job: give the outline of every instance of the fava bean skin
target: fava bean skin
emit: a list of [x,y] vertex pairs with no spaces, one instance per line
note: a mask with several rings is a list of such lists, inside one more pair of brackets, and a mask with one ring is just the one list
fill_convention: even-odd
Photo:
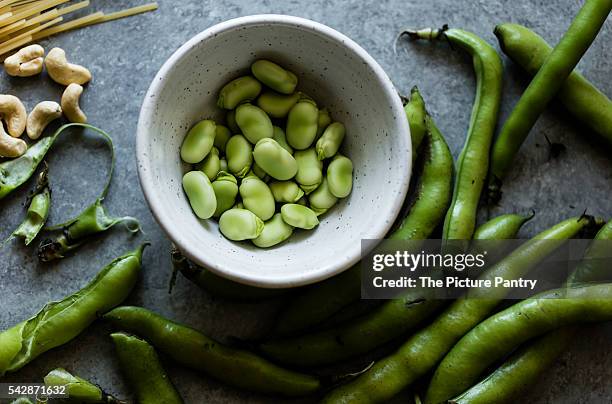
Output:
[[264,223],[264,228],[260,236],[252,240],[253,244],[262,248],[270,247],[278,244],[288,239],[293,234],[293,227],[283,221],[281,213],[276,213],[272,218]]
[[221,171],[211,185],[212,185],[216,198],[217,206],[213,216],[218,217],[224,212],[232,207],[235,203],[236,197],[239,191],[236,178],[227,172]]
[[307,230],[312,229],[318,225],[319,223],[317,216],[314,211],[305,206],[297,204],[284,204],[281,208],[281,214],[284,221],[291,226]]
[[199,122],[190,129],[183,142],[181,148],[181,157],[184,162],[192,164],[198,163],[205,158],[213,147],[216,131],[216,125],[214,121],[210,120],[204,120]]
[[118,358],[121,365],[122,371],[130,385],[135,391],[138,404],[155,404],[159,403],[170,404],[182,404],[184,401],[174,387],[162,365],[154,348],[145,341],[139,338],[122,332],[110,334],[113,341]]
[[304,192],[295,182],[291,181],[274,181],[268,184],[271,191],[276,202],[285,203],[297,203],[298,200],[304,196]]
[[223,152],[225,152],[225,147],[227,142],[232,135],[229,129],[225,126],[217,124],[216,127],[215,132],[214,147]]
[[310,194],[308,198],[310,203],[310,207],[318,216],[325,213],[338,202],[338,198],[331,193],[328,186],[328,182],[326,178],[324,178],[318,188]]
[[331,162],[328,167],[326,175],[329,186],[329,191],[335,196],[339,198],[344,198],[348,196],[352,189],[353,166],[351,160],[344,156],[338,155],[337,154]]
[[440,364],[427,391],[425,402],[430,404],[443,402],[464,391],[472,385],[486,368],[505,356],[523,342],[558,328],[576,323],[612,320],[612,283],[578,287],[549,291],[520,302],[490,317],[477,325],[458,341]]
[[339,122],[334,122],[327,127],[320,138],[316,143],[316,149],[318,157],[321,160],[332,157],[337,153],[341,145],[345,135],[345,128],[343,124]]
[[291,179],[296,175],[298,168],[297,162],[293,156],[273,139],[266,138],[257,142],[253,154],[256,163],[260,167],[268,174],[275,179],[283,181]]
[[291,154],[294,152],[290,145],[287,143],[285,133],[280,127],[274,125],[273,130],[273,139],[286,150]]
[[612,8],[611,0],[587,0],[578,13],[563,36],[547,58],[521,96],[503,125],[491,151],[491,165],[489,183],[489,193],[493,202],[501,197],[501,183],[508,172],[520,147],[539,117],[550,102],[557,94],[583,55],[589,47],[604,23]]
[[242,178],[250,171],[253,159],[252,152],[252,145],[243,135],[233,135],[228,141],[226,147],[226,157],[229,171],[237,177]]
[[207,176],[202,171],[192,171],[185,174],[182,181],[184,189],[192,209],[198,218],[205,219],[212,217],[217,207],[217,203],[215,193],[211,183]]
[[453,198],[444,223],[442,238],[450,240],[467,240],[471,239],[476,223],[476,213],[482,190],[485,185],[489,163],[489,157],[492,140],[494,135],[501,98],[502,88],[503,67],[499,56],[494,48],[473,33],[458,29],[445,29],[438,30],[428,29],[405,32],[413,39],[443,39],[464,50],[472,56],[473,65],[476,76],[476,94],[466,140],[457,162]]
[[231,81],[221,89],[217,103],[220,108],[231,110],[235,109],[240,103],[247,102],[254,100],[259,94],[262,88],[260,82],[249,76],[243,76]]
[[270,88],[282,94],[290,94],[294,92],[297,85],[298,80],[296,75],[273,62],[266,60],[258,60],[252,64],[251,69],[254,76],[261,82]]
[[303,150],[309,148],[313,143],[317,133],[318,123],[318,110],[315,104],[306,100],[302,100],[296,104],[290,111],[287,119],[286,134],[287,141],[292,148],[299,150]]
[[236,111],[232,109],[232,110],[226,112],[226,118],[225,118],[227,126],[232,134],[238,134],[240,133],[240,129],[237,124],[235,118],[235,113]]
[[[327,403],[385,403],[402,390],[430,371],[444,356],[460,338],[489,315],[504,296],[491,297],[491,291],[487,291],[488,297],[479,299],[480,288],[471,288],[469,292],[472,298],[457,299],[429,325],[411,336],[396,352],[377,362],[368,370],[352,381],[332,391],[322,402]],[[489,268],[480,278],[493,280],[496,275],[507,279],[513,279],[521,276],[537,264],[567,239],[573,237],[583,228],[592,223],[592,218],[582,217],[566,220],[539,234],[519,247],[506,257]]]
[[251,104],[247,103],[239,106],[236,110],[236,122],[240,128],[243,136],[253,144],[255,144],[260,140],[266,138],[272,138],[273,134],[273,126],[271,121],[267,114],[260,108]]
[[322,169],[323,167],[322,161],[318,159],[316,152],[314,148],[310,148],[308,149],[295,151],[294,156],[298,166],[298,168],[295,179],[302,189],[308,194],[316,189],[322,181],[323,177]]
[[245,208],[257,215],[261,220],[265,221],[271,218],[275,211],[275,200],[267,184],[256,176],[252,175],[253,176],[248,176],[243,179],[239,188],[240,195]]
[[284,369],[250,352],[231,348],[223,345],[192,328],[171,321],[143,308],[137,307],[120,307],[104,315],[115,327],[138,335],[150,342],[154,347],[180,364],[205,373],[212,377],[236,387],[250,391],[287,396],[302,396],[314,393],[320,389],[321,385],[318,379],[312,376]]
[[234,241],[239,241],[257,238],[261,233],[263,231],[264,223],[259,217],[249,210],[233,208],[224,212],[219,219],[219,228],[222,234],[227,238]]
[[198,169],[204,173],[208,177],[210,181],[213,181],[216,177],[220,170],[220,163],[219,152],[217,148],[213,147],[209,153],[198,167]]
[[274,118],[281,119],[286,117],[293,106],[297,103],[300,98],[300,93],[295,93],[288,95],[280,94],[270,91],[266,91],[257,98],[257,105],[271,117]]
[[66,392],[69,396],[71,402],[87,403],[94,404],[125,404],[124,402],[106,393],[98,386],[84,379],[74,375],[61,368],[57,368],[48,373],[44,378],[45,386],[65,386]]

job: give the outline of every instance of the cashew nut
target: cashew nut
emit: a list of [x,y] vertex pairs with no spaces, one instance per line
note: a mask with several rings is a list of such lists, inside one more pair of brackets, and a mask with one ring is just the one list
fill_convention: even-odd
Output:
[[20,137],[25,130],[27,115],[25,107],[19,99],[12,95],[0,95],[0,117],[6,122],[8,131],[9,134],[14,137]]
[[45,59],[45,65],[50,77],[56,82],[63,85],[67,85],[74,83],[82,85],[90,81],[92,77],[90,71],[86,68],[82,66],[68,62],[64,50],[56,47],[51,50]]
[[23,48],[11,56],[5,59],[4,66],[6,71],[10,76],[27,77],[42,73],[43,65],[44,48],[38,44],[34,44]]
[[63,94],[61,98],[61,107],[64,114],[70,122],[83,123],[87,123],[87,118],[83,111],[79,108],[79,99],[83,91],[83,87],[81,85],[74,83],[68,85]]
[[27,149],[27,143],[21,139],[12,137],[7,134],[4,129],[3,125],[0,122],[0,156],[13,158],[14,157],[18,157],[24,154]]
[[48,124],[54,120],[61,117],[62,113],[62,109],[58,103],[51,101],[43,101],[36,105],[27,118],[26,130],[28,135],[31,139],[38,139]]

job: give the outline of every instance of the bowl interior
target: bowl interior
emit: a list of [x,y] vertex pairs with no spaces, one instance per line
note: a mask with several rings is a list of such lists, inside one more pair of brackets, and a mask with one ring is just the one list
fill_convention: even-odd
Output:
[[[154,80],[143,104],[138,129],[138,146],[139,174],[146,198],[156,218],[172,240],[189,258],[221,275],[240,282],[265,287],[289,287],[315,282],[340,272],[360,260],[361,239],[383,238],[395,218],[407,191],[411,167],[411,153],[409,131],[400,103],[387,76],[368,54],[347,38],[324,26],[307,20],[284,16],[255,16],[231,20],[211,28],[190,40],[169,59]],[[236,243],[225,239],[220,233],[215,220],[200,221],[193,213],[181,188],[181,178],[187,167],[180,161],[179,148],[187,131],[198,119],[211,118],[223,123],[224,114],[216,105],[218,91],[229,80],[248,73],[250,64],[260,58],[270,59],[293,71],[299,78],[298,89],[304,91],[329,110],[333,119],[345,123],[347,132],[341,152],[352,159],[354,166],[354,186],[351,194],[320,218],[321,224],[313,231],[296,230],[289,240],[276,247],[261,250],[248,242]]]

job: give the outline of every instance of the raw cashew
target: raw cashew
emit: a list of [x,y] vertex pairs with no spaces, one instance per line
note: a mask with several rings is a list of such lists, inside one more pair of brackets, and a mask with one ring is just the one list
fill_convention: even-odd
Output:
[[43,101],[36,105],[28,116],[27,121],[26,128],[28,136],[32,139],[38,139],[48,124],[62,115],[62,109],[58,103],[51,101]]
[[56,82],[63,85],[67,85],[74,83],[82,85],[90,81],[92,77],[90,71],[86,68],[82,66],[68,62],[64,50],[56,47],[51,50],[45,59],[45,66],[51,78]]
[[23,48],[11,56],[5,59],[4,66],[6,71],[10,76],[27,77],[42,73],[43,65],[44,48],[38,44],[34,44]]
[[25,129],[27,117],[27,112],[22,102],[16,97],[12,95],[0,95],[0,117],[6,121],[8,133],[14,137],[20,137]]
[[61,98],[61,108],[64,114],[70,122],[83,123],[87,123],[87,118],[83,111],[79,108],[79,99],[83,91],[83,87],[81,85],[74,83],[68,85],[63,94]]
[[0,122],[0,157],[18,157],[24,154],[27,149],[27,143],[21,139],[12,137],[7,134],[4,129],[3,125]]

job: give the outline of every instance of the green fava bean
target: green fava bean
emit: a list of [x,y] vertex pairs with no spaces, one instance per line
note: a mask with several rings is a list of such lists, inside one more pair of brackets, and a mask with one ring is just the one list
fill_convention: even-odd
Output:
[[298,204],[286,204],[281,207],[282,220],[291,226],[303,229],[312,229],[318,225],[319,221],[315,212],[308,207]]
[[345,128],[343,124],[338,122],[334,122],[327,127],[323,133],[323,134],[316,144],[316,149],[318,157],[321,160],[332,157],[337,153],[341,145],[345,135]]
[[208,177],[210,181],[213,181],[216,177],[220,170],[220,163],[219,152],[217,148],[213,147],[210,152],[198,167],[199,170],[204,173]]
[[318,158],[314,147],[303,151],[297,151],[293,154],[298,166],[298,170],[296,174],[295,179],[304,191],[308,194],[316,189],[322,181],[323,175],[322,171],[323,163]]
[[273,138],[277,143],[291,154],[294,152],[291,146],[287,143],[286,138],[285,132],[279,127],[274,125],[273,130]]
[[280,93],[286,94],[290,94],[294,92],[298,81],[297,76],[293,73],[285,69],[277,64],[267,60],[258,60],[252,64],[251,69],[254,76],[261,82],[270,88]]
[[219,228],[222,234],[227,238],[234,241],[239,241],[257,238],[261,233],[263,231],[264,223],[259,217],[249,210],[233,208],[222,214],[219,220]]
[[238,187],[236,178],[227,172],[221,171],[212,183],[213,190],[214,190],[217,202],[217,206],[213,216],[218,217],[227,210],[232,208],[235,203],[238,192]]
[[192,127],[187,134],[182,144],[180,154],[183,161],[187,163],[194,164],[198,163],[205,158],[213,147],[216,131],[216,125],[214,121],[210,120],[203,120]]
[[312,192],[309,196],[310,208],[318,215],[324,214],[329,209],[334,206],[337,202],[338,198],[331,193],[329,189],[328,182],[325,177],[322,182],[316,190]]
[[272,138],[273,134],[273,125],[268,115],[259,107],[247,103],[239,106],[236,110],[236,121],[242,133],[252,144],[256,144],[260,140],[264,138]]
[[285,203],[296,203],[304,196],[304,192],[295,182],[291,181],[274,181],[268,184],[271,191],[276,202]]
[[332,122],[332,120],[329,112],[326,108],[322,108],[324,109],[319,110],[318,115],[317,134],[317,138],[318,138],[322,135],[325,130]]
[[217,103],[217,105],[221,108],[232,110],[239,104],[253,100],[258,96],[261,91],[261,84],[251,76],[244,76],[233,80],[228,83],[221,89]]
[[236,134],[240,133],[240,129],[237,124],[235,118],[235,110],[231,110],[227,112],[226,117],[226,123],[231,133]]
[[256,145],[253,154],[256,163],[260,167],[268,174],[272,177],[278,180],[288,180],[292,178],[296,175],[298,168],[297,162],[293,156],[273,139],[266,138],[259,141]]
[[353,164],[352,164],[351,160],[344,156],[338,155],[331,162],[328,167],[326,175],[329,186],[329,191],[335,196],[339,198],[344,198],[348,196],[352,189]]
[[224,158],[220,158],[219,161],[220,167],[219,171],[223,171],[228,172],[228,164],[226,159]]
[[250,170],[253,159],[252,152],[252,146],[244,136],[240,135],[233,135],[228,141],[226,147],[226,156],[229,172],[233,174],[239,178],[243,178]]
[[276,213],[271,219],[264,223],[264,228],[260,236],[252,240],[253,244],[261,248],[271,247],[280,243],[288,239],[293,234],[293,227],[283,221],[281,213]]
[[318,119],[319,117],[318,110],[315,104],[307,100],[299,101],[290,111],[287,120],[286,133],[287,141],[294,149],[303,150],[311,146],[316,136],[318,127]]
[[300,100],[300,93],[295,93],[288,95],[280,94],[270,91],[266,91],[257,98],[257,105],[269,115],[270,117],[280,119],[286,117],[293,106]]
[[256,215],[262,220],[267,220],[271,218],[275,211],[275,200],[267,184],[255,175],[251,175],[243,179],[239,189],[242,201],[245,207]]
[[229,129],[225,126],[217,124],[215,130],[214,147],[223,152],[225,151],[225,147],[229,139],[232,135]]
[[201,219],[207,219],[212,217],[217,207],[217,203],[214,190],[208,177],[202,171],[192,171],[185,174],[182,181],[184,190],[187,195],[190,204],[195,214]]
[[120,404],[125,403],[106,393],[98,386],[82,378],[72,374],[62,368],[58,368],[49,372],[44,378],[44,383],[46,387],[55,386],[65,386],[66,392],[69,395],[70,401],[84,403],[93,403]]

